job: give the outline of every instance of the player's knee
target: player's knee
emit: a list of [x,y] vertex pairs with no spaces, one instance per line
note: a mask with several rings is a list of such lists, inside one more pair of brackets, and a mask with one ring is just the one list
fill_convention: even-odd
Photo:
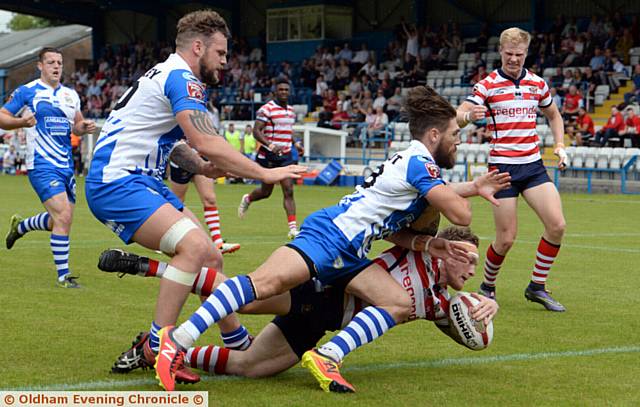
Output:
[[564,219],[560,219],[547,226],[547,233],[552,237],[557,240],[560,240],[563,236],[566,229],[566,222]]
[[493,243],[493,247],[495,251],[502,255],[504,255],[510,250],[513,245],[515,241],[515,234],[510,234],[502,236]]
[[389,313],[396,323],[399,323],[405,321],[410,317],[412,310],[412,302],[408,294],[400,297],[394,298],[394,302],[392,304],[382,307]]
[[185,254],[193,259],[193,261],[203,265],[212,260],[213,253],[216,252],[212,248],[209,240],[200,235],[196,235],[182,241],[175,254]]
[[205,207],[210,207],[217,206],[216,197],[216,196],[212,194],[208,194],[203,196],[202,197],[202,202]]
[[283,187],[283,195],[285,199],[285,200],[292,199],[293,199],[294,194],[293,189],[292,187]]
[[71,208],[66,208],[52,215],[54,225],[60,228],[67,230],[70,228],[72,221],[72,212]]

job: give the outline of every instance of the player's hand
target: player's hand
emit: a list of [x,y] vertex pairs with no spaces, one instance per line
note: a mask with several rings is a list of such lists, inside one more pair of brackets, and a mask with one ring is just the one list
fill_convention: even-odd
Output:
[[471,318],[477,321],[482,320],[485,325],[489,324],[496,314],[498,312],[499,306],[496,301],[485,296],[475,293],[471,293],[471,296],[481,302],[471,309]]
[[564,148],[564,145],[560,144],[558,144],[554,151],[554,154],[559,157],[558,163],[558,167],[561,171],[562,170],[566,169],[568,160],[568,156]]
[[91,133],[95,132],[96,128],[96,123],[92,120],[83,120],[82,123],[83,134]]
[[431,239],[428,245],[428,254],[431,256],[445,259],[449,258],[469,265],[472,261],[477,261],[477,254],[470,251],[469,250],[467,245],[441,238],[434,237],[436,238]]
[[495,193],[506,188],[510,187],[510,183],[511,177],[509,173],[505,172],[501,173],[496,169],[495,169],[479,177],[475,178],[473,182],[477,190],[477,194],[496,206],[500,205],[498,200],[494,197]]
[[474,105],[469,112],[469,116],[470,122],[473,122],[484,119],[486,115],[487,107],[483,105]]
[[26,109],[25,113],[21,116],[22,122],[21,128],[22,127],[32,127],[36,125],[36,119],[34,114],[31,110],[27,109]]
[[280,156],[283,154],[284,146],[271,144],[270,147],[269,146],[271,152],[279,156]]
[[289,166],[270,169],[265,169],[265,174],[261,180],[263,182],[269,184],[275,184],[286,179],[297,179],[301,177],[301,175],[307,171],[307,167],[298,165],[289,165]]

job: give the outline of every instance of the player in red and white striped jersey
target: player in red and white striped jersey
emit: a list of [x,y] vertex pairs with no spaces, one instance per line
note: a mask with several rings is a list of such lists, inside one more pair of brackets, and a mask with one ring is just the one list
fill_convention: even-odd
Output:
[[[249,377],[261,377],[273,375],[293,367],[307,350],[315,346],[327,331],[334,331],[346,326],[359,311],[368,305],[363,301],[344,292],[344,286],[322,287],[316,280],[311,280],[285,293],[267,300],[255,302],[242,308],[241,313],[264,314],[274,314],[279,315],[257,335],[247,350],[239,351],[212,345],[189,348],[186,357],[186,365],[215,374],[237,375]],[[412,310],[406,322],[422,319],[432,321],[442,331],[461,344],[460,339],[450,331],[448,312],[450,296],[446,286],[461,291],[467,279],[475,275],[476,262],[462,263],[452,259],[439,259],[421,251],[414,251],[395,246],[376,257],[374,262],[390,273],[394,280],[404,288],[411,298]],[[478,254],[478,237],[468,228],[453,226],[440,231],[438,237],[467,244],[471,253]],[[195,283],[192,292],[205,297],[221,282],[220,274],[211,269],[203,269]],[[476,296],[481,302],[473,311],[473,318],[489,323],[499,309],[496,302],[484,296]],[[161,277],[165,264],[145,258],[142,262],[148,265],[144,272],[136,268],[138,274],[150,277]],[[125,373],[136,368],[129,358],[121,361],[122,355],[115,365],[122,365],[118,372]]]
[[[298,162],[298,153],[302,150],[302,146],[293,140],[293,126],[296,120],[296,116],[291,105],[287,105],[290,89],[289,81],[281,79],[276,82],[276,99],[268,102],[258,110],[253,134],[255,138],[261,145],[257,153],[256,162],[266,168],[282,167]],[[296,215],[296,208],[293,193],[293,180],[287,180],[280,182],[283,193],[285,211],[286,211],[289,230],[288,237],[293,240],[298,234]],[[244,195],[238,208],[238,217],[243,218],[251,203],[270,197],[274,188],[273,184],[262,183],[260,187],[254,189],[251,193]]]
[[530,284],[525,290],[525,296],[528,300],[540,303],[549,311],[565,312],[565,307],[549,295],[545,288],[548,273],[559,250],[565,227],[565,222],[559,193],[550,179],[542,162],[538,146],[539,139],[536,133],[536,114],[539,107],[548,120],[555,140],[555,153],[559,158],[558,167],[565,168],[567,157],[563,147],[564,129],[562,116],[550,97],[548,86],[542,78],[524,68],[524,63],[530,41],[530,34],[518,28],[511,28],[502,32],[500,39],[500,51],[502,66],[474,86],[473,93],[458,109],[457,118],[461,128],[470,122],[487,117],[487,131],[493,133],[488,168],[510,173],[512,187],[499,192],[494,196],[500,200],[500,206],[493,207],[496,230],[496,240],[488,248],[484,270],[484,281],[479,289],[483,294],[495,297],[495,285],[497,276],[504,258],[515,240],[517,231],[517,195],[522,194],[528,204],[536,213],[544,225],[544,232],[539,244]]

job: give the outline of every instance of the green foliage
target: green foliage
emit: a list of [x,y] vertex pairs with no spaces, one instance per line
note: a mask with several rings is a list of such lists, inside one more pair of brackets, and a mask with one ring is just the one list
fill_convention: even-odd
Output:
[[[420,321],[396,327],[382,338],[348,356],[342,371],[359,392],[352,395],[323,394],[308,373],[299,367],[272,378],[258,380],[223,377],[205,377],[202,383],[178,389],[209,391],[210,405],[283,406],[387,405],[558,406],[638,405],[640,349],[638,343],[637,288],[640,284],[637,267],[640,256],[640,201],[635,197],[615,195],[563,195],[563,204],[568,223],[567,235],[549,281],[549,287],[568,310],[564,315],[546,312],[539,305],[526,302],[522,293],[529,279],[542,226],[523,200],[519,203],[519,236],[505,263],[498,281],[498,297],[501,308],[494,325],[495,331],[493,346],[483,352],[472,352],[454,343],[429,323]],[[83,182],[79,178],[77,203],[71,237],[71,269],[84,287],[78,291],[55,288],[55,273],[46,232],[34,232],[19,241],[10,252],[0,247],[0,343],[5,344],[0,356],[0,389],[101,390],[159,390],[150,371],[138,371],[122,377],[108,373],[115,358],[128,347],[137,332],[148,329],[154,311],[158,281],[128,276],[122,279],[96,270],[98,256],[105,248],[126,246],[90,214],[84,197]],[[287,224],[280,191],[276,190],[270,199],[252,204],[245,220],[237,220],[236,209],[242,195],[253,186],[220,185],[216,188],[221,216],[223,236],[230,242],[240,242],[243,249],[225,257],[225,274],[232,275],[250,273],[275,249],[286,242]],[[0,209],[0,237],[5,235],[11,214],[18,212],[27,217],[43,210],[26,177],[0,176],[0,190],[4,192]],[[334,204],[349,188],[297,187],[295,193],[300,220],[318,208]],[[494,234],[490,204],[474,198],[472,227],[481,238],[482,255]],[[268,316],[241,316],[243,322],[254,335],[272,318]],[[188,207],[201,217],[202,207],[192,186],[187,197]],[[221,343],[217,330],[212,328],[199,343]],[[155,258],[162,256],[133,244],[126,249]],[[198,306],[198,300],[193,297],[185,306],[182,321]],[[475,291],[482,278],[481,266],[466,290]],[[389,245],[381,241],[373,247],[376,253]]]
[[62,25],[66,22],[59,20],[52,20],[40,17],[28,15],[20,14],[14,14],[9,22],[8,21],[7,27],[12,31],[19,31],[38,28],[43,28]]

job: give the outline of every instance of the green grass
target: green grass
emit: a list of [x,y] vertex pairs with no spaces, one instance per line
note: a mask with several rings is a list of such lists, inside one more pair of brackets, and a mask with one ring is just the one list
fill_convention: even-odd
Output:
[[[484,352],[471,352],[453,342],[424,320],[395,328],[376,342],[349,355],[342,372],[357,387],[357,395],[334,395],[321,392],[310,375],[298,367],[273,378],[255,380],[214,376],[184,390],[209,390],[211,405],[469,405],[630,406],[639,404],[640,320],[637,315],[638,261],[640,254],[640,200],[636,197],[616,195],[563,195],[563,201],[568,228],[564,244],[550,278],[549,287],[569,311],[563,314],[546,313],[539,305],[526,302],[523,297],[542,227],[525,203],[520,206],[518,240],[505,262],[498,284],[501,309],[494,326],[494,344]],[[71,266],[73,273],[81,276],[82,290],[63,290],[55,287],[55,273],[48,245],[48,233],[34,232],[19,241],[11,252],[0,248],[0,340],[4,349],[0,354],[0,389],[157,390],[151,373],[139,371],[124,377],[108,373],[114,358],[125,349],[138,331],[147,329],[153,314],[158,282],[130,277],[119,279],[96,270],[99,252],[110,247],[125,246],[89,213],[84,197],[82,181],[78,180],[79,201],[71,237]],[[224,238],[244,245],[240,251],[225,257],[225,272],[230,275],[250,272],[286,239],[287,228],[280,190],[271,199],[253,204],[245,221],[239,221],[234,213],[241,196],[253,187],[224,185],[217,188]],[[17,212],[27,217],[43,210],[26,177],[1,177],[0,236],[5,236],[11,214]],[[318,208],[333,204],[350,189],[339,188],[301,187],[295,189],[299,220]],[[482,253],[493,236],[492,214],[488,203],[475,199],[473,228],[482,238]],[[270,318],[266,316],[246,316],[241,319],[255,335]],[[200,216],[203,210],[193,189],[186,203]],[[212,329],[201,341],[219,343],[217,330]],[[480,270],[467,288],[474,291],[482,279]],[[155,257],[151,252],[133,244],[129,250]],[[192,298],[185,308],[184,317],[198,305]],[[381,242],[374,247],[374,253],[387,246]]]

